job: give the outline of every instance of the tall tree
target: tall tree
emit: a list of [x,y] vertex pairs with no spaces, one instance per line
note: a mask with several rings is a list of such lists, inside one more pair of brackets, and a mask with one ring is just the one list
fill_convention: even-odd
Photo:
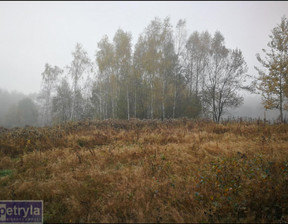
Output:
[[137,42],[135,46],[133,57],[133,73],[132,77],[133,81],[134,103],[134,117],[141,118],[148,118],[149,116],[147,108],[149,107],[148,103],[149,103],[148,95],[149,89],[149,85],[147,81],[147,72],[145,68],[146,46],[147,43],[144,39],[143,35],[140,35]]
[[98,43],[98,47],[99,49],[96,54],[96,60],[99,70],[98,81],[102,84],[98,87],[102,89],[100,89],[101,105],[103,114],[102,118],[106,119],[106,118],[110,117],[115,118],[115,102],[117,91],[116,92],[117,86],[117,82],[115,74],[115,61],[114,46],[109,40],[106,34]]
[[148,93],[150,100],[148,110],[149,118],[153,119],[154,117],[155,90],[156,78],[159,74],[160,49],[159,50],[160,42],[161,25],[161,21],[159,18],[155,18],[147,27],[143,35],[143,39],[145,43],[145,53],[143,54],[142,63],[146,80],[149,86],[149,95]]
[[235,50],[230,50],[225,47],[224,42],[224,37],[220,32],[216,32],[214,36],[212,41],[210,54],[208,68],[208,73],[206,78],[205,83],[203,94],[203,102],[211,115],[214,121],[219,122],[222,116],[226,109],[236,107],[240,105],[243,101],[243,97],[240,96],[238,91],[241,89],[245,89],[244,82],[248,75],[246,74],[247,70],[247,67],[243,57],[241,51],[237,49]]
[[56,95],[53,97],[52,102],[53,107],[52,108],[54,122],[57,123],[65,122],[70,120],[71,116],[72,99],[73,93],[69,85],[69,84],[65,78],[62,78],[61,83],[60,85],[56,87],[56,91],[57,91]]
[[187,39],[186,20],[184,20],[180,19],[177,24],[174,37],[175,54],[175,64],[173,84],[174,91],[173,96],[173,103],[172,116],[174,119],[176,115],[177,103],[181,98],[180,96],[181,90],[186,86],[182,85],[185,84],[183,79],[184,77],[183,75],[185,67],[186,55],[185,44],[186,46]]
[[161,118],[164,119],[168,116],[170,117],[173,115],[170,113],[167,112],[173,110],[173,106],[171,103],[171,99],[173,103],[173,92],[169,91],[173,86],[174,77],[177,63],[177,56],[175,52],[172,25],[170,24],[170,20],[171,19],[167,18],[163,20],[162,26],[160,44],[160,61],[159,68],[160,66],[159,74],[161,82],[162,87],[161,108]]
[[81,118],[83,110],[81,103],[82,103],[82,98],[81,89],[79,85],[80,80],[83,76],[84,72],[88,70],[90,68],[91,64],[90,60],[87,53],[83,48],[81,44],[77,43],[74,52],[72,52],[73,59],[70,66],[68,66],[69,72],[71,76],[73,82],[72,93],[72,102],[71,115],[70,119],[72,120],[76,120]]
[[269,36],[271,40],[268,43],[269,51],[263,50],[266,56],[263,60],[258,53],[257,56],[257,60],[261,63],[265,70],[255,67],[259,75],[255,83],[257,89],[261,92],[262,96],[262,101],[264,105],[265,109],[279,109],[280,115],[280,121],[283,122],[283,110],[288,108],[287,100],[288,94],[288,20],[285,16],[281,18],[281,23],[279,24],[272,30],[272,34]]
[[173,40],[173,36],[172,27],[169,18],[164,19],[163,22],[158,18],[155,18],[146,28],[144,32],[140,37],[136,46],[135,51],[137,55],[137,67],[142,70],[143,76],[144,81],[148,84],[149,88],[148,94],[149,98],[148,117],[153,119],[155,115],[160,118],[160,116],[163,120],[166,116],[166,105],[169,98],[167,90],[168,90],[168,86],[173,80],[173,75],[176,64],[176,59]]
[[190,94],[191,96],[193,93],[192,89],[193,90],[196,97],[198,97],[200,91],[202,90],[199,88],[204,86],[200,84],[205,80],[205,69],[207,65],[208,55],[209,57],[209,51],[211,39],[210,35],[208,32],[204,32],[200,34],[198,31],[194,31],[190,36],[186,43],[187,55],[188,60],[187,67],[188,76],[187,76],[189,84]]
[[[113,39],[114,43],[115,55],[115,68],[116,78],[120,86],[119,90],[121,91],[120,87],[122,87],[124,91],[123,90],[126,100],[126,110],[127,116],[126,116],[129,121],[130,117],[130,95],[131,87],[130,89],[131,84],[132,60],[131,56],[132,52],[131,47],[131,34],[128,33],[123,31],[122,29],[118,29]],[[118,98],[117,101],[119,100]]]
[[54,92],[59,76],[63,73],[63,70],[56,66],[52,67],[51,65],[47,64],[45,64],[45,69],[43,73],[41,74],[42,76],[42,89],[40,94],[38,98],[42,101],[41,116],[41,123],[42,125],[46,125],[51,124],[52,114],[51,115],[52,109],[52,103],[51,101],[53,92]]

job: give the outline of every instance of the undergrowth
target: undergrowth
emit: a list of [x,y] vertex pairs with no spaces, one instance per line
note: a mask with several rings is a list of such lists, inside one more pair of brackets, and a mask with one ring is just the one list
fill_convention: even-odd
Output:
[[160,121],[156,120],[135,120],[130,121],[116,120],[72,122],[57,126],[40,128],[32,127],[8,129],[1,129],[0,138],[0,200],[44,200],[44,222],[154,222],[288,222],[288,126],[283,124],[267,125],[260,123],[230,123],[218,124],[207,121],[196,121],[185,119]]

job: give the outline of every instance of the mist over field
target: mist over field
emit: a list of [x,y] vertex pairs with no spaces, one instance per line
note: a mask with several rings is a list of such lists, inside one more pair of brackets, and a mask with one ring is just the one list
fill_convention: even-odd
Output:
[[[20,92],[12,91],[8,91],[0,88],[0,126],[9,128],[14,127],[20,126],[21,127],[27,125],[38,126],[40,125],[39,116],[39,111],[40,107],[37,103],[37,93],[31,94],[24,94]],[[264,113],[265,109],[261,103],[260,95],[251,94],[250,96],[245,96],[244,103],[239,108],[230,110],[224,115],[224,119],[233,118],[237,119],[241,117],[245,119],[264,119]],[[35,104],[36,108],[35,115],[31,116],[28,115],[28,117],[20,123],[15,117],[15,113],[13,119],[13,109],[15,109],[21,100],[27,98],[31,99]],[[279,115],[278,110],[270,110],[266,112],[266,118],[272,121],[277,119]]]

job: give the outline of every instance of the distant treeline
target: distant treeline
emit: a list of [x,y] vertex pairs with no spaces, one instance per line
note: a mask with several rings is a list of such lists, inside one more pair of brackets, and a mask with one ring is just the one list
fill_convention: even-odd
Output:
[[[175,28],[171,24],[169,18],[152,20],[140,35],[136,44],[132,47],[131,34],[120,29],[117,30],[111,42],[106,34],[98,43],[98,48],[95,53],[95,57],[91,59],[83,48],[78,42],[72,54],[72,62],[63,68],[46,64],[42,76],[41,90],[35,100],[25,99],[18,96],[18,102],[12,100],[1,105],[8,105],[0,110],[0,124],[8,126],[39,125],[48,125],[71,121],[98,119],[150,119],[199,118],[211,119],[216,122],[221,121],[227,111],[239,107],[243,102],[243,90],[262,94],[263,104],[266,110],[275,109],[279,110],[279,122],[284,122],[285,117],[284,113],[288,108],[288,19],[282,16],[281,23],[272,30],[271,40],[268,44],[270,51],[263,50],[266,55],[265,61],[258,53],[257,58],[265,69],[256,68],[260,75],[250,83],[246,83],[252,77],[247,74],[247,66],[240,49],[228,49],[225,45],[224,36],[218,31],[213,34],[195,31],[188,35],[185,20],[179,20]],[[2,101],[14,97],[16,93],[10,94],[2,90]]]
[[227,109],[237,107],[244,101],[238,91],[245,89],[249,91],[249,87],[245,83],[247,67],[240,49],[227,49],[222,33],[217,32],[213,35],[206,31],[201,33],[196,31],[188,36],[185,20],[179,20],[175,28],[171,24],[169,18],[163,20],[155,18],[143,31],[134,47],[131,42],[131,34],[120,29],[117,30],[111,42],[106,35],[98,42],[98,49],[93,59],[89,58],[87,53],[79,42],[73,52],[71,64],[63,68],[46,64],[42,77],[42,90],[38,98],[41,106],[39,115],[42,125],[64,122],[73,120],[118,118],[123,119],[137,118],[142,119],[160,119],[186,117],[191,118],[206,117],[218,122]]
[[19,127],[28,125],[32,126],[36,126],[39,124],[38,117],[38,111],[39,109],[35,103],[35,100],[36,94],[31,94],[27,96],[22,93],[16,92],[9,92],[0,88],[0,126],[9,127]]

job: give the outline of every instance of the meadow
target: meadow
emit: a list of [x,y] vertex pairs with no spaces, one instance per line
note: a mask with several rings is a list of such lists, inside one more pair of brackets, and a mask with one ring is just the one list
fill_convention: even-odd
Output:
[[151,222],[155,223],[170,222],[288,222],[288,124],[266,124],[262,122],[226,122],[219,124],[210,121],[182,119],[161,121],[155,120],[133,120],[128,121],[116,120],[72,122],[51,127],[31,127],[7,129],[0,128],[0,200],[44,200],[44,222],[86,223],[101,222]]

